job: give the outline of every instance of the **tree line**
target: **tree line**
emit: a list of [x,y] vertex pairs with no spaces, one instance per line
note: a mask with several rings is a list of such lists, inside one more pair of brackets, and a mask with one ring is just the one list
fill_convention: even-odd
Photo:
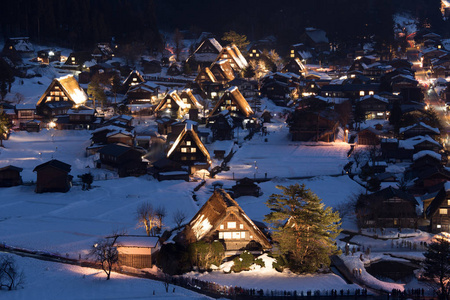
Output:
[[76,49],[86,47],[91,47],[94,42],[109,42],[113,36],[118,43],[129,43],[136,40],[144,43],[151,48],[160,47],[161,41],[156,23],[155,9],[153,0],[69,0],[65,1],[51,0],[18,0],[16,1],[6,1],[0,10],[0,31],[3,38],[22,36],[27,36],[40,43],[54,43],[59,45]]

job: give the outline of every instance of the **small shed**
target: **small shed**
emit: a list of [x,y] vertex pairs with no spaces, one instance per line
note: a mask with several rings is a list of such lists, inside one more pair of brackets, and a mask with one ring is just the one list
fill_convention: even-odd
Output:
[[69,175],[71,169],[71,165],[65,163],[55,159],[51,160],[35,167],[33,171],[37,173],[37,178],[35,191],[36,193],[53,192],[62,192],[64,193],[69,191],[72,185],[72,180],[73,176]]
[[236,185],[232,186],[232,189],[234,194],[234,198],[237,198],[241,196],[251,196],[258,197],[262,195],[260,187],[251,179],[250,179],[246,177],[244,178],[236,181]]
[[0,168],[0,187],[10,187],[20,185],[23,183],[22,180],[20,173],[21,173],[23,169],[21,168],[9,165],[9,166],[4,167]]
[[154,255],[158,252],[160,248],[159,237],[151,236],[119,236],[116,240],[116,247],[118,252],[119,260],[119,265],[142,269],[145,268],[151,268],[153,264],[154,259]]

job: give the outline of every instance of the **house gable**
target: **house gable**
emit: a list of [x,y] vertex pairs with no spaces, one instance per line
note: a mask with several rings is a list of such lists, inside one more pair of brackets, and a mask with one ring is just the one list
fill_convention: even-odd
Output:
[[228,110],[231,116],[236,117],[243,116],[245,119],[254,113],[246,100],[242,95],[237,87],[234,86],[226,90],[224,94],[220,100],[216,104],[214,108],[210,113],[209,117],[210,117],[221,112],[221,111]]

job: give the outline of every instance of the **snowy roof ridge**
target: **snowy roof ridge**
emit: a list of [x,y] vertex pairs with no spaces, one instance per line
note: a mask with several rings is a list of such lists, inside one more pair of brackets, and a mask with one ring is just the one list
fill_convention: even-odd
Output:
[[429,150],[423,150],[418,152],[413,155],[413,161],[415,161],[427,155],[432,157],[440,161],[441,161],[441,155],[433,151]]
[[417,126],[421,126],[430,130],[436,133],[436,134],[440,134],[440,130],[437,128],[432,127],[422,122],[420,122],[409,126],[400,128],[400,131],[398,132],[402,133],[411,129]]

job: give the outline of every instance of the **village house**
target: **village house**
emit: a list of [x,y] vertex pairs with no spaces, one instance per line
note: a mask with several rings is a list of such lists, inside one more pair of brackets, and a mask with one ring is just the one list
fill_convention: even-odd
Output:
[[161,73],[162,68],[161,63],[159,60],[152,60],[142,59],[141,62],[141,64],[143,68],[144,74],[148,74]]
[[84,67],[86,62],[90,61],[92,59],[91,54],[90,52],[86,51],[82,51],[78,52],[72,52],[64,63],[62,67],[62,68],[72,70],[82,70]]
[[211,65],[216,59],[218,55],[223,49],[219,42],[215,38],[211,37],[203,40],[194,52],[188,59],[187,62],[191,67],[191,69],[195,70],[199,68],[203,68]]
[[289,127],[289,131],[291,135],[292,141],[317,141],[334,142],[337,137],[339,126],[339,116],[335,111],[328,109],[316,112],[304,111],[300,109],[297,109],[289,115],[286,121]]
[[98,63],[102,63],[112,59],[114,57],[114,53],[109,43],[97,43],[91,55],[97,62]]
[[71,165],[65,163],[55,159],[53,159],[45,163],[39,165],[34,168],[33,172],[37,172],[37,176],[35,192],[37,193],[54,192],[60,192],[64,193],[69,191],[72,185],[72,180],[73,176],[69,175],[71,169]]
[[222,49],[215,60],[215,62],[222,60],[228,60],[233,70],[238,73],[242,71],[248,66],[248,62],[247,61],[244,57],[241,52],[237,47],[236,45],[232,44],[231,46],[227,46],[223,48]]
[[37,55],[38,61],[42,62],[44,64],[48,64],[51,62],[60,62],[61,60],[61,51],[58,51],[54,49],[45,49],[37,51]]
[[152,163],[151,167],[148,170],[148,174],[152,175],[155,178],[159,181],[170,180],[180,180],[189,181],[189,172],[186,167],[177,162],[164,157]]
[[179,95],[179,97],[182,101],[184,105],[184,114],[188,113],[191,120],[195,120],[198,119],[198,113],[203,110],[203,106],[199,101],[199,100],[203,100],[200,95],[196,94],[194,94],[192,89],[183,89]]
[[109,144],[99,150],[100,158],[97,167],[106,169],[114,171],[118,173],[119,177],[136,176],[142,175],[146,173],[147,163],[142,161],[142,157],[143,153],[127,145],[121,144]]
[[418,136],[423,136],[427,135],[433,138],[437,138],[440,136],[440,132],[438,128],[435,128],[428,125],[422,122],[419,122],[407,127],[400,128],[399,133],[406,139],[407,139]]
[[154,236],[142,236],[126,235],[117,237],[115,242],[116,248],[118,252],[118,264],[121,266],[125,266],[139,269],[152,268],[153,264],[155,260],[155,256],[160,249],[160,245],[159,238]]
[[39,117],[36,113],[36,105],[34,104],[19,104],[15,106],[16,118],[13,122],[13,124],[21,130],[25,130],[25,124],[28,122],[39,118]]
[[4,167],[0,168],[0,187],[10,187],[20,185],[23,183],[22,178],[20,174],[23,170],[22,168],[17,167],[9,165],[9,166]]
[[122,103],[129,105],[151,105],[156,104],[157,99],[159,91],[159,86],[153,83],[149,82],[143,82],[136,85],[131,86],[125,95],[125,99]]
[[145,82],[145,80],[142,76],[139,71],[135,70],[134,70],[130,72],[130,73],[127,77],[123,82],[122,84],[123,90],[124,92],[128,91],[130,87],[137,85],[143,82]]
[[254,113],[246,99],[242,95],[237,87],[231,87],[226,90],[224,94],[211,111],[209,117],[217,114],[224,110],[228,110],[233,118],[240,122],[254,114]]
[[214,141],[217,140],[231,140],[234,136],[233,131],[236,126],[228,110],[224,110],[217,114],[209,117],[207,123],[207,127],[211,129],[212,133],[212,137]]
[[53,79],[53,80],[47,89],[36,104],[37,113],[49,119],[57,115],[67,114],[68,110],[77,105],[84,104],[87,100],[87,95],[72,75],[66,75],[68,76]]
[[15,37],[13,38],[8,38],[5,42],[2,52],[2,55],[6,56],[12,61],[16,62],[21,60],[23,58],[32,58],[34,55],[34,47],[29,40],[29,37]]
[[224,245],[226,257],[239,254],[246,250],[254,254],[260,254],[271,249],[271,245],[267,238],[261,229],[257,227],[253,221],[248,217],[239,205],[231,196],[222,189],[216,189],[213,194],[192,219],[183,231],[181,239],[188,244],[200,241],[211,242],[215,240],[221,241]]
[[358,145],[379,145],[380,143],[380,138],[381,132],[370,126],[368,127],[363,129],[358,132],[357,137],[357,141]]
[[426,209],[425,214],[426,219],[429,220],[429,231],[433,233],[446,232],[450,232],[450,217],[449,213],[450,209],[450,186],[449,182],[446,182]]
[[358,222],[360,228],[415,228],[417,225],[417,221],[418,217],[416,213],[416,207],[418,203],[412,195],[392,187],[389,187],[368,195],[361,194],[358,199],[356,206],[356,211]]
[[176,62],[174,62],[170,64],[167,70],[166,74],[170,76],[178,76],[182,74],[183,73],[183,69],[181,64]]
[[300,42],[304,44],[308,47],[314,49],[317,53],[319,52],[328,51],[330,50],[330,46],[329,41],[324,30],[308,27],[309,28],[305,28],[305,32],[300,36]]
[[320,96],[324,97],[337,98],[342,98],[351,100],[355,100],[362,97],[369,95],[376,95],[379,90],[379,84],[329,84],[322,87],[320,92]]
[[286,73],[292,73],[300,75],[304,75],[306,72],[307,71],[306,68],[300,60],[299,58],[292,58],[294,59],[290,59],[283,68],[281,72]]
[[154,111],[158,117],[167,117],[175,119],[179,119],[184,115],[187,108],[187,103],[185,104],[178,94],[176,90],[172,90],[166,94],[166,95],[160,102],[157,106]]
[[261,188],[251,179],[246,177],[236,181],[236,184],[232,186],[233,195],[234,199],[242,196],[251,196],[258,197],[262,195]]
[[366,96],[359,98],[358,101],[361,108],[364,112],[367,120],[376,119],[386,119],[389,115],[389,101],[385,98],[375,95],[366,95]]
[[315,54],[313,50],[304,44],[303,43],[300,43],[290,46],[289,51],[289,59],[293,59],[297,58],[301,60],[299,61],[310,62],[310,64],[315,57]]
[[168,151],[167,158],[176,162],[184,166],[189,166],[189,173],[192,174],[199,170],[208,170],[211,164],[211,160],[209,152],[201,141],[198,135],[195,131],[191,122],[186,122],[185,127]]

